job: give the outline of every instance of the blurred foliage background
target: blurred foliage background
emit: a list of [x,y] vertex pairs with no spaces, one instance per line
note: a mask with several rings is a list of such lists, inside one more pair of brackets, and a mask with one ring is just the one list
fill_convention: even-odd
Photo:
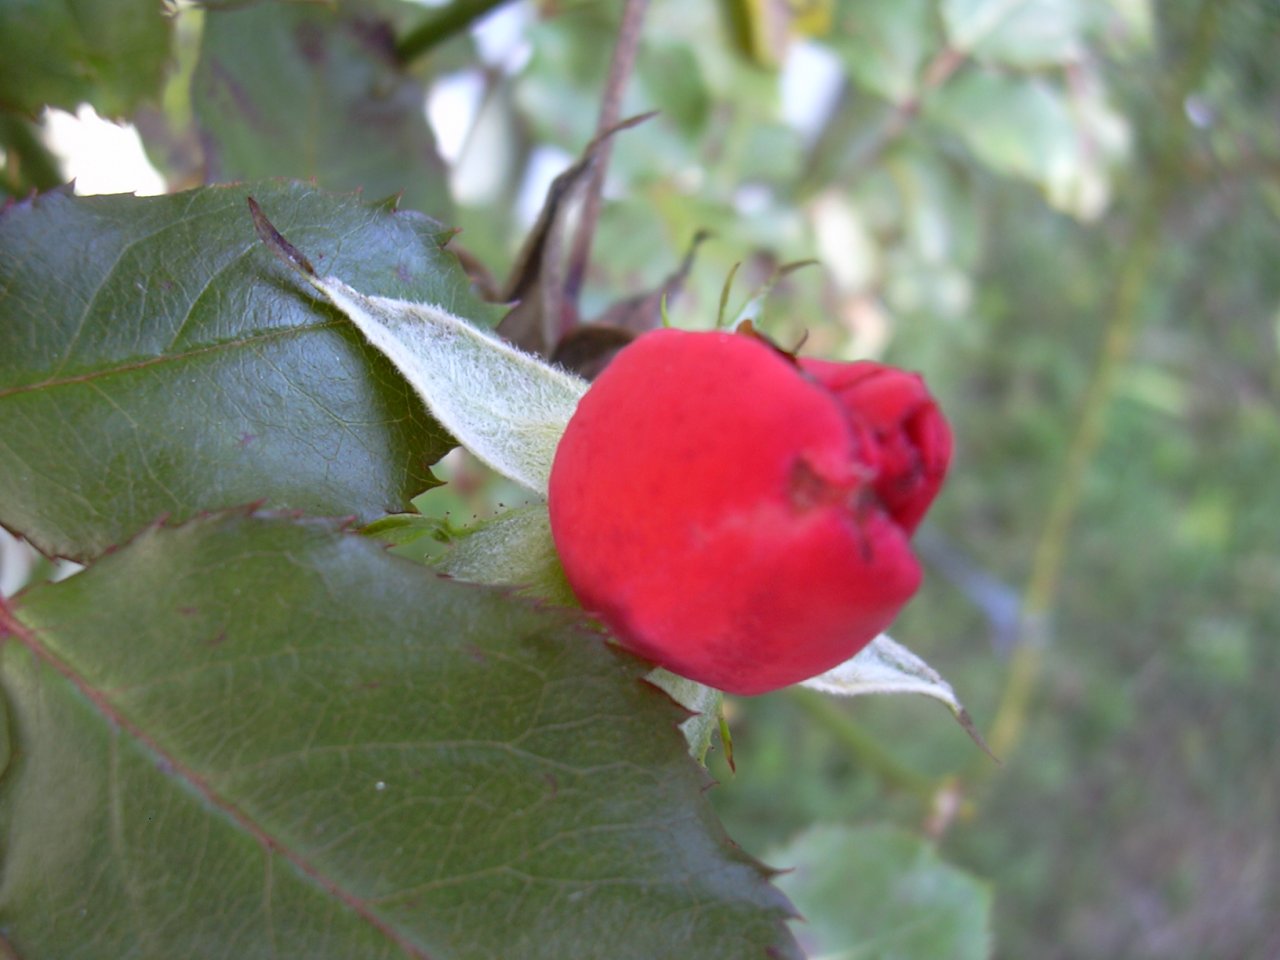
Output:
[[[730,704],[737,775],[714,755],[715,801],[732,835],[751,852],[785,863],[787,844],[814,824],[867,827],[871,850],[912,838],[989,885],[996,957],[1280,958],[1280,651],[1280,344],[1280,3],[1259,0],[650,0],[621,104],[622,116],[657,109],[657,118],[616,136],[581,305],[584,318],[663,282],[701,230],[712,230],[669,314],[678,326],[709,328],[733,265],[739,302],[790,261],[819,261],[778,281],[764,309],[766,331],[828,357],[877,357],[925,373],[959,437],[953,475],[920,540],[929,580],[893,632],[950,678],[1005,763],[993,766],[934,703],[920,700],[823,701],[793,691]],[[548,182],[594,135],[624,5],[617,0],[459,1],[442,5],[353,2],[173,5],[162,26],[129,31],[121,13],[111,42],[134,51],[133,72],[118,71],[52,28],[17,45],[12,21],[0,75],[0,184],[11,197],[56,185],[66,174],[38,106],[91,103],[105,115],[132,121],[169,189],[253,176],[314,177],[322,187],[389,195],[463,229],[457,243],[497,278],[510,272]],[[423,509],[468,519],[514,497],[456,457],[443,471],[453,482],[418,500]],[[66,74],[33,91],[22,58],[62,58]],[[875,878],[874,869],[850,856],[851,884]]]

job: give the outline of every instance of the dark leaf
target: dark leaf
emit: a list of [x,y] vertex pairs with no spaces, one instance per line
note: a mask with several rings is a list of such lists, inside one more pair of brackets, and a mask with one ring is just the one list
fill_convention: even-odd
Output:
[[767,881],[769,873],[728,841],[706,802],[704,778],[675,727],[684,714],[641,678],[649,667],[607,647],[599,635],[496,590],[441,579],[370,540],[325,523],[233,513],[148,533],[64,583],[30,590],[0,615],[0,675],[16,750],[0,786],[0,833],[5,851],[0,930],[13,951],[27,960],[124,957],[492,960],[800,957],[785,925],[789,904]]
[[403,71],[396,58],[392,24],[374,17],[369,5],[267,3],[207,11],[200,58],[192,83],[192,100],[205,148],[209,182],[275,176],[313,178],[327,189],[362,190],[369,197],[400,195],[403,205],[441,218],[451,210],[445,172],[424,114],[424,85]]
[[91,102],[104,116],[126,116],[141,100],[158,95],[169,53],[170,21],[160,0],[78,0],[74,3],[0,0],[0,110],[11,110],[34,116],[47,104],[73,110],[80,102]]
[[[453,445],[397,373],[338,312],[322,304],[259,243],[244,199],[250,188],[207,188],[169,197],[72,197],[58,192],[13,206],[0,217],[0,521],[48,553],[81,558],[95,555],[165,513],[175,517],[252,501],[368,520],[404,508],[409,498],[432,483],[428,467]],[[251,188],[269,215],[308,251],[323,272],[344,276],[372,293],[438,303],[470,319],[486,322],[493,310],[476,301],[453,257],[439,247],[444,230],[432,220],[295,185],[272,183]]]
[[21,197],[33,191],[52,189],[65,181],[56,159],[42,141],[40,127],[34,122],[16,114],[0,112],[0,174],[0,191],[10,196]]

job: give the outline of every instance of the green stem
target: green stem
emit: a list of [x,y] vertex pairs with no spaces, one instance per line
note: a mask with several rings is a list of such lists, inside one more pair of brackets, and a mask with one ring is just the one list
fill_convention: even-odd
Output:
[[456,0],[446,6],[433,11],[424,21],[397,42],[396,54],[402,64],[408,64],[457,34],[465,30],[477,21],[511,0]]
[[[1090,469],[1104,440],[1107,414],[1119,374],[1130,353],[1149,277],[1159,252],[1163,211],[1178,190],[1188,149],[1184,127],[1178,126],[1173,142],[1161,145],[1145,196],[1141,196],[1130,243],[1116,279],[1107,314],[1106,330],[1097,363],[1083,398],[1081,412],[1036,546],[1024,601],[1024,638],[1012,656],[1005,688],[991,728],[990,742],[994,752],[1007,760],[1021,738],[1042,667],[1050,615],[1057,602],[1070,535]],[[1177,113],[1189,92],[1194,90],[1208,62],[1217,29],[1217,17],[1222,0],[1205,0],[1200,7],[1193,35],[1195,47],[1177,79],[1164,97],[1165,110]]]
[[844,711],[836,699],[799,686],[787,689],[792,701],[822,727],[853,756],[860,766],[876,775],[889,787],[918,796],[927,803],[931,803],[936,791],[932,779],[902,764]]

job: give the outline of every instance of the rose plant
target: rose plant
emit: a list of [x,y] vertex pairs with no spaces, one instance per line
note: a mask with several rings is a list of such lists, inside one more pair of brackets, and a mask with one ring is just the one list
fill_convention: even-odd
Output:
[[[350,318],[417,390],[437,420],[480,460],[548,501],[476,528],[441,561],[440,569],[463,580],[516,586],[557,603],[580,604],[603,621],[617,642],[660,666],[654,677],[672,696],[705,717],[714,714],[720,691],[752,695],[799,682],[831,694],[922,693],[944,702],[979,745],[986,748],[950,686],[922,660],[881,633],[915,591],[921,574],[908,540],[944,480],[951,453],[950,429],[919,376],[871,362],[844,363],[796,358],[743,322],[736,333],[653,330],[623,348],[593,386],[434,305],[363,294],[336,277],[322,277],[249,198],[255,225],[267,248]],[[684,726],[695,756],[703,756],[710,728]]]
[[[0,601],[0,723],[0,829],[8,839],[0,897],[0,936],[30,957],[70,956],[86,940],[117,956],[164,928],[167,956],[202,956],[207,916],[235,916],[256,944],[275,936],[256,880],[228,886],[226,876],[269,878],[299,925],[342,914],[319,956],[562,957],[598,942],[608,955],[661,956],[695,943],[697,956],[738,958],[742,941],[787,958],[801,955],[785,924],[791,910],[762,869],[713,828],[702,769],[723,689],[749,694],[796,682],[834,694],[919,691],[964,714],[948,684],[907,651],[880,635],[920,578],[908,539],[946,471],[950,434],[919,379],[878,365],[797,360],[743,333],[650,332],[625,349],[594,386],[493,335],[434,223],[296,185],[258,183],[248,212],[244,186],[151,199],[42,196],[0,214],[0,306],[5,310],[3,521],[53,553],[87,560],[83,574]],[[427,518],[377,506],[418,476],[337,469],[371,462],[380,424],[400,426],[409,386],[426,402],[418,451],[443,431],[536,499],[465,533],[428,569],[389,553],[373,535],[410,531]],[[574,897],[555,910],[504,888],[489,866],[507,864]],[[340,402],[370,410],[335,436],[330,406],[293,387],[322,382],[353,391]],[[249,490],[315,515],[354,512],[364,532],[312,517],[244,508]],[[164,275],[174,244],[201,245],[190,283],[174,285]],[[632,954],[618,953],[617,916],[650,918]],[[99,469],[75,475],[55,452],[82,443]],[[102,508],[84,510],[58,492],[92,482]],[[594,484],[616,484],[617,511],[592,508]],[[193,862],[192,835],[219,851],[217,869]],[[141,271],[119,291],[114,266],[126,252]],[[125,407],[103,390],[140,380]],[[294,276],[253,243],[252,223]],[[661,920],[684,911],[696,926],[672,931]],[[48,802],[50,783],[79,798],[86,803]],[[660,666],[609,650],[602,633]],[[296,250],[266,217],[272,214],[307,250]],[[146,428],[149,445],[118,441]]]
[[885,629],[918,587],[921,572],[908,540],[942,484],[952,450],[949,427],[919,377],[881,364],[796,360],[756,336],[722,332],[696,333],[665,329],[643,335],[620,353],[582,398],[556,450],[548,500],[552,533],[568,579],[583,606],[598,615],[625,646],[680,675],[735,694],[759,694],[821,674],[852,657]]
[[[941,839],[969,821],[957,854],[993,868],[1009,955],[1035,955],[1046,903],[1071,904],[1050,873],[1008,898],[1004,816],[1027,771],[991,791],[986,767],[946,731],[919,736],[909,710],[864,711],[817,695],[920,692],[968,719],[947,682],[882,631],[924,632],[990,708],[1002,753],[1031,731],[1038,675],[1072,651],[1050,650],[1064,555],[1110,391],[1089,388],[1077,441],[1004,414],[1001,400],[1030,391],[1034,414],[1065,427],[1099,316],[1119,330],[1158,318],[1160,298],[1133,298],[1146,272],[1175,290],[1158,241],[1179,176],[1255,166],[1253,127],[1229,94],[1260,90],[1246,5],[1166,5],[986,0],[848,3],[331,0],[325,3],[0,0],[0,956],[410,958],[437,960],[885,955],[980,960],[989,953],[990,890],[943,863]],[[923,568],[921,525],[950,467],[951,431],[921,377],[866,360],[883,346],[972,401],[966,415],[983,439],[977,480],[928,544],[945,586],[907,621]],[[711,318],[721,279],[739,260],[754,283],[795,257],[823,265],[748,316],[790,343],[804,329],[849,353],[801,358]],[[62,155],[94,122],[88,107],[137,131]],[[1027,598],[987,574],[974,553],[1001,568],[1033,556]],[[1130,257],[1059,215],[1093,221],[1121,200],[1106,224]],[[1211,123],[1187,124],[1182,105],[1191,91],[1209,92]],[[1124,337],[1108,339],[1094,388],[1125,362]],[[1055,517],[1027,542],[1027,506],[1046,495]],[[729,727],[744,744],[736,783],[707,789],[728,771]],[[139,140],[158,176],[122,180]],[[1112,83],[1126,63],[1173,83]],[[1107,621],[1131,647],[1145,635],[1121,616]],[[255,237],[247,196],[278,226]],[[533,211],[550,163],[575,152]],[[677,326],[711,332],[654,331],[670,303]],[[1122,424],[1141,427],[1148,390]],[[1161,389],[1157,418],[1180,406]],[[65,559],[76,575],[44,583]]]
[[[711,804],[709,743],[729,726],[722,691],[751,695],[797,683],[831,695],[917,691],[964,712],[943,678],[881,633],[916,589],[921,574],[909,540],[947,471],[951,435],[919,377],[875,364],[796,359],[749,331],[642,333],[594,385],[551,362],[575,333],[589,360],[656,324],[667,295],[720,271],[687,258],[661,285],[579,324],[578,270],[561,268],[562,216],[606,162],[602,143],[634,123],[601,123],[579,160],[558,177],[505,286],[486,282],[503,257],[463,236],[423,110],[427,80],[404,59],[423,31],[392,35],[425,15],[413,4],[197,4],[170,11],[149,0],[85,0],[73,24],[51,4],[0,20],[0,148],[0,525],[45,555],[83,567],[56,584],[37,565],[10,576],[11,539],[0,538],[0,954],[29,958],[274,956],[452,960],[689,957],[710,960],[831,953],[799,941],[791,922],[811,907],[723,829]],[[78,196],[34,138],[45,105],[73,108],[116,75],[83,60],[83,23],[112,24],[116,66],[146,74],[127,102],[155,99],[169,58],[182,65],[142,134],[174,191],[164,196]],[[457,445],[527,492],[528,503],[461,528],[448,518],[463,483],[438,491],[436,464]],[[887,838],[848,840],[893,877],[920,863]],[[947,906],[934,897],[902,904],[907,926]],[[982,893],[970,882],[961,912],[986,922]],[[811,854],[773,853],[779,868],[812,865]],[[841,944],[884,942],[878,927]],[[63,57],[33,38],[62,38]],[[897,881],[867,878],[877,896]]]

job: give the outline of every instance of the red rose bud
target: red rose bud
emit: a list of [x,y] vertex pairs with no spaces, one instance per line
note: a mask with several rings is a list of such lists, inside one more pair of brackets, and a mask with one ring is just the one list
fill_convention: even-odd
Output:
[[876,452],[877,477],[872,485],[883,506],[908,534],[914,532],[940,488],[949,464],[952,448],[950,429],[920,376],[868,361],[841,363],[810,359],[799,359],[801,368],[834,394],[847,413],[851,422],[865,425],[872,433],[871,442],[863,447]]
[[815,676],[849,659],[887,626],[918,587],[921,573],[907,539],[937,491],[950,456],[950,432],[919,377],[875,364],[796,363],[753,336],[661,330],[646,334],[623,349],[584,395],[559,444],[550,477],[549,503],[552,532],[569,582],[585,608],[599,616],[626,647],[678,674],[734,694],[759,694]]

